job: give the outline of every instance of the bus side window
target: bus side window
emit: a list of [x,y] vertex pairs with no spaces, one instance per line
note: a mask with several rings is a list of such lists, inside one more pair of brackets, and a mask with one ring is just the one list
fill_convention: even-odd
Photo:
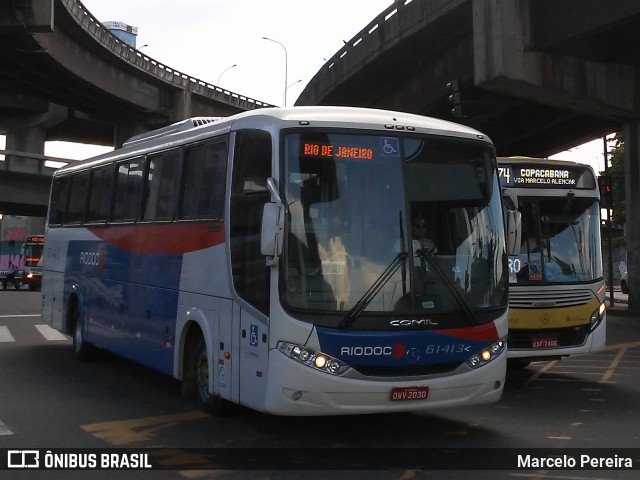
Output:
[[87,202],[87,195],[89,184],[89,170],[86,170],[71,176],[71,180],[69,194],[69,199],[67,213],[64,222],[66,224],[80,224],[83,220],[85,209]]
[[147,180],[143,210],[143,219],[147,221],[156,220],[171,220],[174,215],[179,192],[180,180],[180,151],[174,150],[149,157],[148,164]]
[[262,213],[264,205],[271,197],[266,186],[266,180],[271,174],[271,160],[272,156],[271,137],[267,132],[254,130],[236,132],[236,139],[231,198],[230,225],[232,271],[235,289],[240,296],[268,316],[269,309],[269,271],[260,247]]
[[89,205],[85,218],[85,222],[105,222],[108,220],[111,206],[113,179],[113,169],[111,165],[106,165],[108,166],[92,169],[90,182]]
[[117,221],[133,221],[137,220],[139,211],[142,188],[144,164],[142,158],[137,158],[117,165],[117,174],[115,194],[115,201],[113,215],[113,219]]
[[67,206],[70,182],[70,176],[57,177],[54,181],[53,180],[49,215],[49,224],[54,225],[61,225],[64,220],[65,211]]
[[226,166],[228,153],[227,142],[218,140],[210,143],[194,146],[187,149],[185,156],[184,169],[185,167],[183,194],[180,212],[180,218],[185,219],[219,219],[223,217],[226,176]]

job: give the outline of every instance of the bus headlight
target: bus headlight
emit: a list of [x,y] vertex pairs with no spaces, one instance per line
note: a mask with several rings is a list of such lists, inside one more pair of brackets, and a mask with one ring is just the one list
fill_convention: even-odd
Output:
[[293,359],[311,368],[333,375],[339,375],[345,372],[349,367],[347,364],[331,356],[306,347],[286,342],[278,342],[277,348],[280,352]]
[[593,331],[600,323],[604,317],[606,310],[606,306],[604,302],[592,313],[590,320],[590,329]]
[[472,368],[476,369],[492,361],[496,358],[502,353],[506,350],[506,340],[500,340],[485,348],[466,359],[466,364]]

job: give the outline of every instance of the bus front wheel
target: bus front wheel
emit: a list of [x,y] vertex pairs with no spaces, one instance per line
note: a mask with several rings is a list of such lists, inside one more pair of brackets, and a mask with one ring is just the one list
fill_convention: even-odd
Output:
[[216,395],[209,392],[209,359],[204,338],[200,336],[193,349],[188,353],[187,368],[183,382],[183,392],[190,396],[195,397],[196,401],[203,410],[213,415],[220,415],[225,414],[228,406],[227,401]]
[[507,368],[511,370],[521,370],[529,366],[531,362],[530,360],[526,360],[515,358],[511,358],[513,359],[508,359],[507,364]]

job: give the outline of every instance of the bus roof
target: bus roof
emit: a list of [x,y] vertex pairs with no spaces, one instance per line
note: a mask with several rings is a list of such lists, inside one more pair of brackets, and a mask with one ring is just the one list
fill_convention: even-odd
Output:
[[116,160],[167,148],[244,128],[258,128],[273,129],[315,127],[347,127],[355,129],[369,129],[384,132],[403,132],[446,135],[491,142],[487,136],[472,128],[445,120],[402,112],[354,107],[307,106],[309,107],[265,108],[243,112],[227,117],[197,117],[181,121],[165,127],[132,137],[124,144],[123,148],[60,168],[54,175],[81,169],[110,160]]

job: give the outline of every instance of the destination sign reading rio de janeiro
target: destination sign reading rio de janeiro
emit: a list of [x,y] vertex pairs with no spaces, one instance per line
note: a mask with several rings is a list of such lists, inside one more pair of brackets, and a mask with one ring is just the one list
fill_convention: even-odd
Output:
[[362,159],[371,160],[374,155],[373,149],[366,147],[357,147],[345,145],[332,145],[308,142],[302,142],[302,156],[331,157],[353,159]]
[[525,188],[529,187],[538,188],[552,187],[557,188],[580,188],[578,184],[584,170],[580,168],[531,165],[522,164],[512,165],[503,165],[499,166],[499,176],[501,186],[510,187],[521,187]]

